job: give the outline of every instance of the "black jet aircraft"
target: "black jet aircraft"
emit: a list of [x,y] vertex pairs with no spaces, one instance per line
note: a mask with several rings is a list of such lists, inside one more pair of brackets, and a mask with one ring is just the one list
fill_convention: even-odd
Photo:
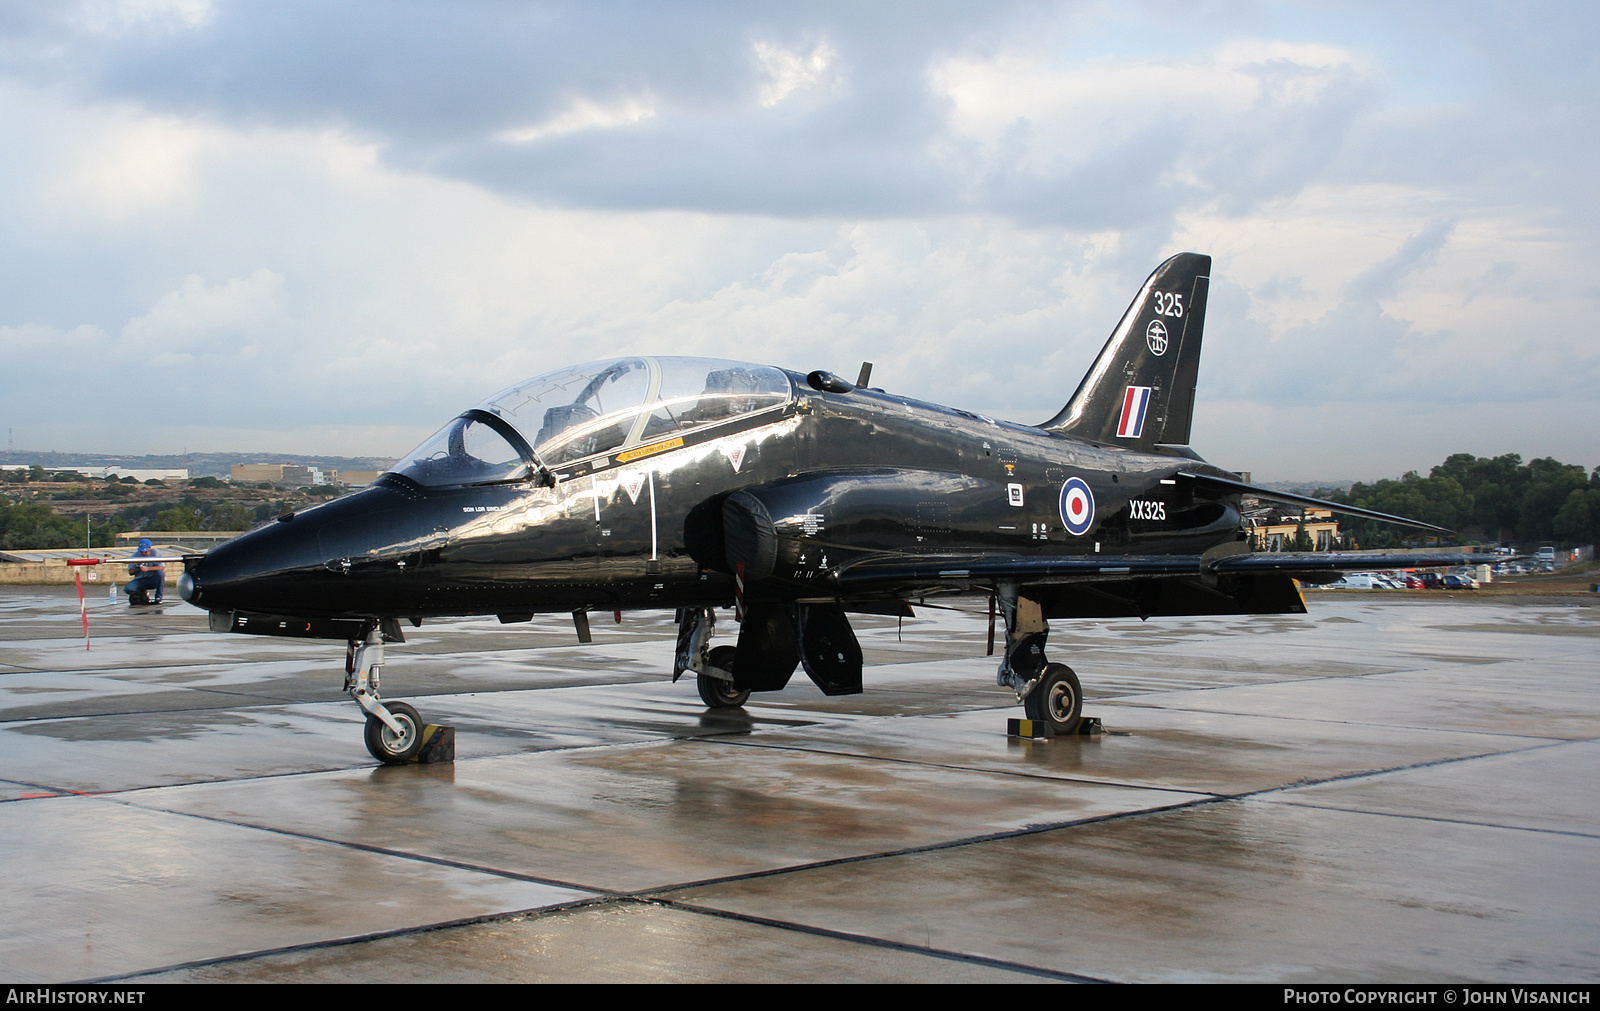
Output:
[[[707,707],[739,707],[751,693],[781,690],[799,666],[828,696],[862,692],[862,656],[848,614],[908,614],[910,601],[966,593],[997,601],[1006,629],[997,682],[1013,689],[1029,717],[1066,734],[1080,721],[1081,687],[1070,667],[1045,658],[1049,619],[1305,612],[1297,582],[1331,582],[1342,569],[1373,567],[1371,555],[1251,552],[1239,511],[1244,495],[1422,527],[1427,524],[1250,485],[1188,448],[1210,268],[1210,257],[1186,252],[1168,259],[1147,280],[1061,413],[1034,427],[905,398],[830,374],[697,358],[631,357],[580,365],[521,382],[459,415],[365,490],[295,513],[188,560],[178,588],[185,599],[209,611],[214,630],[347,640],[346,689],[367,713],[367,747],[382,762],[407,761],[421,744],[422,721],[414,707],[378,696],[384,646],[429,617],[493,614],[513,623],[543,612],[570,612],[586,641],[588,611],[675,609],[679,627],[673,678],[691,671]],[[739,625],[737,645],[709,647],[717,609],[733,606]],[[1461,564],[1471,555],[1386,556],[1385,567]]]

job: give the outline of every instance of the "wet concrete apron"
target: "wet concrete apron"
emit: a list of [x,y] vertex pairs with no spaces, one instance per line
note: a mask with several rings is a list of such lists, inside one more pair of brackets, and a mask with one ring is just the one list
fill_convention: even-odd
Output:
[[804,677],[734,713],[706,712],[690,682],[669,683],[671,624],[654,617],[595,622],[596,642],[576,646],[565,618],[504,627],[491,620],[429,624],[389,651],[384,697],[413,701],[428,720],[458,727],[457,761],[450,766],[377,768],[361,746],[361,713],[341,694],[342,650],[337,644],[207,634],[202,613],[178,604],[158,613],[92,604],[93,650],[84,650],[71,588],[0,589],[0,852],[10,882],[0,937],[0,979],[35,982],[95,979],[481,981],[1597,980],[1600,959],[1600,607],[1314,598],[1309,616],[1058,623],[1050,655],[1077,668],[1105,736],[1028,743],[1003,736],[1013,699],[995,686],[980,616],[926,609],[898,635],[892,618],[858,621],[869,665],[866,695],[827,700]]

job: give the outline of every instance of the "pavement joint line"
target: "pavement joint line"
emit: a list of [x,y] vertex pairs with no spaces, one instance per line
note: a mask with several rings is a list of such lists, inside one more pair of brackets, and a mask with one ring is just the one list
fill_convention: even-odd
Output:
[[[98,797],[114,800],[122,795],[135,795],[153,791],[213,786],[221,784],[246,783],[298,777],[327,776],[377,768],[362,761],[355,764],[317,769],[303,769],[173,783],[143,785],[132,787],[93,791],[80,791],[39,785],[40,790],[50,790],[59,795]],[[531,751],[484,755],[455,759],[454,763],[481,762],[514,757],[592,750],[641,747],[679,740],[696,740],[700,737],[690,738],[659,738],[650,740],[557,746]],[[53,798],[11,798],[0,803],[11,803],[16,801],[54,799]],[[163,807],[140,808],[147,810],[160,810],[176,814],[187,813]],[[12,779],[5,781],[28,785],[32,784]],[[216,709],[202,709],[195,712],[216,712]]]
[[1289,806],[1379,817],[1390,817],[1434,823],[1461,825],[1517,832],[1530,832],[1585,839],[1600,840],[1600,832],[1583,832],[1574,830],[1503,824],[1462,818],[1452,818],[1434,815],[1411,814],[1389,811],[1375,811],[1354,807],[1343,807],[1326,803],[1315,803],[1299,800],[1277,800],[1273,802]]
[[1339,782],[1344,782],[1479,760],[1508,755],[1529,753],[1575,743],[1586,743],[1596,739],[1588,738],[1579,741],[1540,739],[1541,743],[1515,749],[1441,758],[1382,769],[1357,770],[1317,780],[1304,780],[1235,795],[1237,799],[1257,798],[1276,793]]
[[222,666],[240,664],[292,662],[292,659],[254,660],[213,660],[189,663],[126,664],[102,667],[74,667],[64,668],[42,667],[36,668],[30,667],[15,671],[0,672],[7,675],[16,674],[88,675],[90,676],[105,675],[110,672],[167,669],[185,669],[197,667]]
[[[1174,706],[1123,702],[1146,708],[1208,716],[1216,716],[1327,723],[1337,725],[1398,730],[1468,734],[1477,734],[1496,737],[1506,737],[1553,743],[1563,743],[1576,740],[1591,740],[1595,738],[1561,738],[1530,734],[1509,733],[1482,729],[1458,728],[1443,728],[1436,726],[1416,726],[1401,724],[1329,719],[1325,717],[1307,716],[1288,714],[1270,714],[1192,709]],[[1143,694],[1096,700],[1102,702],[1121,702],[1125,699],[1140,699],[1149,697]]]
[[670,899],[636,899],[639,903],[664,907],[691,913],[850,942],[868,946],[916,954],[943,960],[995,968],[1064,981],[1091,984],[1108,984],[1116,981],[1057,970],[986,956],[948,950],[927,945],[921,945],[783,920],[694,905]]
[[1403,765],[1382,769],[1370,769],[1338,774],[1322,779],[1302,779],[1293,783],[1236,793],[1224,793],[1192,787],[1167,786],[1068,776],[1054,776],[920,760],[755,741],[734,741],[711,737],[695,739],[741,747],[800,751],[842,757],[1010,776],[1055,782],[1197,794],[1224,800],[1250,798],[1273,792],[1300,788],[1345,780],[1425,768],[1432,766],[1526,752],[1575,743],[1587,743],[1600,738],[1564,739],[1538,738],[1521,735],[1501,735],[1475,731],[1448,731],[1455,733],[1484,733],[1488,736],[1513,737],[1537,742],[1524,747],[1430,760],[1410,765]]
[[1219,793],[1214,791],[1196,788],[1157,785],[1067,776],[1056,776],[939,762],[865,754],[796,745],[766,744],[757,742],[725,741],[718,738],[697,738],[713,743],[723,743],[735,746],[772,750],[793,751],[873,762],[881,762],[986,775],[999,775],[1013,778],[1055,783],[1071,783],[1094,786],[1188,794],[1219,799],[1231,799],[1242,795]]
[[647,898],[664,893],[703,888],[887,859],[930,853],[1091,825],[1183,810],[1188,808],[1231,802],[1235,798],[1197,795],[1195,799],[1164,805],[1110,813],[1063,821],[1029,825],[1019,828],[869,853],[862,853],[655,887],[613,894],[626,898]]
[[170,972],[250,961],[279,955],[324,950],[382,940],[506,920],[521,916],[530,917],[611,902],[610,897],[596,897],[568,902],[519,910],[500,912],[368,933],[195,960],[138,970],[132,972],[82,980],[79,984],[99,984],[119,982]]
[[305,832],[216,816],[161,807],[137,805],[114,796],[100,795],[105,800],[148,813],[160,813],[316,842],[370,853],[529,883],[561,888],[603,896],[626,896],[630,894],[618,890],[589,886],[469,863],[461,861],[352,841],[336,839]]
[[619,899],[646,899],[665,893],[713,886],[876,860],[940,851],[1105,822],[1116,821],[1230,801],[1236,798],[1202,795],[1177,803],[1056,822],[1036,824],[1003,831],[869,853],[863,853],[729,875],[660,885],[628,891],[553,879],[365,843],[330,838],[306,832],[168,808],[137,805],[113,796],[97,795],[108,801],[146,812],[156,812],[337,846],[402,859]]
[[95,793],[50,786],[30,781],[11,779],[5,781],[50,794],[50,796],[8,798],[0,801],[0,803],[12,803],[20,801],[54,799],[59,797],[82,796],[97,796]]
[[[1034,825],[908,847],[853,855],[629,891],[552,879],[364,843],[335,839],[311,833],[158,806],[137,805],[112,794],[89,795],[141,811],[158,812],[328,844],[372,853],[506,878],[619,898],[647,898],[660,893],[742,881],[887,858],[933,852],[1087,825],[1231,801],[1237,797],[1168,790],[1193,794],[1193,799],[1152,807]],[[171,787],[145,787],[119,793],[126,794]],[[288,772],[285,776],[309,774]]]
[[[60,796],[78,796],[102,798],[112,800],[125,795],[136,795],[152,791],[212,786],[223,784],[241,784],[304,776],[316,776],[359,771],[370,766],[351,765],[317,769],[303,769],[281,772],[234,776],[229,778],[192,780],[183,782],[160,784],[150,784],[133,787],[99,790],[74,790],[63,788],[40,787],[53,790]],[[42,800],[54,798],[11,798],[0,803],[11,803],[20,800]],[[170,810],[166,808],[144,808],[150,810]],[[174,811],[168,813],[184,813]]]
[[[0,729],[4,729],[7,724],[28,724],[53,721],[111,717],[197,713],[226,712],[228,707],[216,706],[195,707],[166,708],[71,713],[47,716],[36,716],[0,719]],[[272,707],[315,705],[331,705],[342,704],[333,700],[279,701],[266,696],[260,696],[264,701],[258,705],[232,707],[239,709],[258,709]],[[182,689],[200,691],[205,689]],[[239,698],[249,697],[240,694]]]

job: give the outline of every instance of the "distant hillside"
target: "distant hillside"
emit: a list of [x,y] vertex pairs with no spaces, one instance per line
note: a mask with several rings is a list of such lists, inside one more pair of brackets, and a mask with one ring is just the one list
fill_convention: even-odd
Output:
[[396,462],[393,458],[365,457],[354,458],[303,454],[247,453],[196,453],[168,455],[129,455],[24,451],[0,452],[0,465],[39,465],[49,471],[79,467],[123,466],[132,469],[188,468],[191,477],[211,476],[228,478],[233,464],[268,463],[290,463],[326,469],[355,470],[385,470]]

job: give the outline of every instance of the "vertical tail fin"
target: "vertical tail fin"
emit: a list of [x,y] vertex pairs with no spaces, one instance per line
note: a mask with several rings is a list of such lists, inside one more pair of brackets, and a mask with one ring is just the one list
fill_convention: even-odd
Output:
[[1168,259],[1149,276],[1071,399],[1058,415],[1040,427],[1052,432],[1130,448],[1147,449],[1158,444],[1187,445],[1189,441],[1211,263],[1210,256],[1184,252]]

